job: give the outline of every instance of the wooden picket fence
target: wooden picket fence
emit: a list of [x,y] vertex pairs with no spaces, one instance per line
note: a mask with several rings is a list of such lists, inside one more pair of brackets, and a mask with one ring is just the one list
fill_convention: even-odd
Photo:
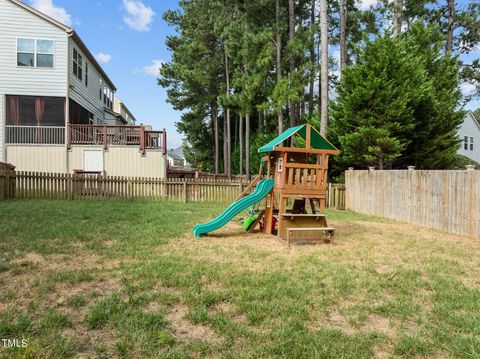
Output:
[[330,208],[335,209],[345,210],[345,196],[346,198],[345,185],[343,184],[339,184],[329,183],[328,187],[327,192],[326,206]]
[[[146,200],[156,201],[165,200],[187,202],[213,202],[226,203],[234,201],[244,190],[248,186],[248,182],[241,180],[230,180],[208,179],[151,178],[108,176],[102,176],[95,174],[86,174],[78,175],[72,174],[29,172],[17,171],[7,175],[0,173],[0,193],[5,194],[0,199],[10,198],[27,199],[113,199]],[[343,210],[345,202],[344,198],[345,194],[343,185],[332,184],[329,188],[327,200],[327,206]]]
[[359,212],[422,225],[454,233],[480,238],[480,171],[471,170],[463,171],[421,170],[413,170],[355,171],[351,170],[346,172],[347,203],[346,208]]

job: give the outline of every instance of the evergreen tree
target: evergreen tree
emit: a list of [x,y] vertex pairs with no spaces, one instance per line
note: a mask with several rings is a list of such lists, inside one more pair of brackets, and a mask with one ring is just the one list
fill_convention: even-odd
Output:
[[338,91],[338,98],[333,107],[332,131],[343,152],[338,161],[343,167],[353,166],[357,167],[376,166],[380,168],[414,165],[418,168],[448,168],[452,163],[458,144],[456,131],[463,117],[463,112],[458,110],[461,95],[458,86],[458,62],[448,54],[442,54],[440,42],[445,40],[437,28],[424,26],[420,23],[413,25],[404,38],[400,39],[383,36],[367,44],[356,63],[345,70]]

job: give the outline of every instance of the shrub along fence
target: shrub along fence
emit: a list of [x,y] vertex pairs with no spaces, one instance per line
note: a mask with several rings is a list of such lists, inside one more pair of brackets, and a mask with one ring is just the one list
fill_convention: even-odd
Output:
[[480,171],[471,170],[463,171],[442,171],[404,170],[376,171],[358,171],[348,170],[345,177],[346,191],[346,208],[359,212],[419,224],[449,232],[480,238]]
[[[240,180],[198,179],[168,178],[167,179],[111,176],[101,176],[97,174],[71,174],[28,172],[17,171],[6,175],[0,172],[0,190],[8,185],[10,189],[8,198],[41,199],[115,199],[167,200],[187,202],[219,202],[224,203],[233,201],[247,188],[248,182]],[[327,205],[333,208],[344,209],[344,186],[335,184],[330,187],[331,198],[327,198]]]

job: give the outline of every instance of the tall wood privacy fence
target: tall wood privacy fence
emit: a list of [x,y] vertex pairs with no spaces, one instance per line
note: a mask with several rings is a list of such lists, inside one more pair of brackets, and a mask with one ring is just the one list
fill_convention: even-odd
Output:
[[[6,185],[10,188],[8,197],[26,199],[130,199],[153,200],[167,200],[187,202],[219,202],[224,203],[233,201],[243,192],[248,185],[247,181],[237,181],[201,179],[149,178],[109,176],[101,176],[94,174],[86,174],[78,175],[55,173],[45,173],[17,171],[7,176],[0,172],[0,191],[6,193]],[[333,198],[327,201],[330,207],[344,209],[344,185],[332,185],[330,192]]]
[[459,234],[480,238],[480,171],[408,171],[404,170],[382,171],[350,171],[346,171],[346,208],[355,211],[423,225]]

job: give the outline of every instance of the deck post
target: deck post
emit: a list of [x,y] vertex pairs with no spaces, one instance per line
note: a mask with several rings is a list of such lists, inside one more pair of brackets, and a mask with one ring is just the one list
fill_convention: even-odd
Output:
[[167,153],[167,137],[166,130],[164,127],[162,134],[162,154],[164,157]]
[[140,151],[143,156],[145,153],[145,127],[141,126],[140,131]]
[[70,125],[71,124],[67,124],[67,149],[70,149],[71,145],[71,133],[72,129]]
[[104,125],[103,132],[103,138],[104,146],[104,150],[107,150],[107,127],[108,126]]

